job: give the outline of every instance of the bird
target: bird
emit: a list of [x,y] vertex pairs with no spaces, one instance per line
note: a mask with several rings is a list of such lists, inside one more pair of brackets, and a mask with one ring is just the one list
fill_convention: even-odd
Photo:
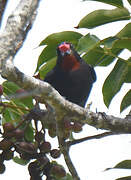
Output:
[[83,60],[74,48],[74,47],[71,43],[67,42],[63,42],[58,45],[56,50],[57,54],[57,59],[56,64],[53,69],[46,74],[44,81],[47,82],[57,90],[61,96],[65,97],[65,99],[82,107],[85,107],[86,102],[89,96],[93,84],[96,80],[96,74],[94,68]]

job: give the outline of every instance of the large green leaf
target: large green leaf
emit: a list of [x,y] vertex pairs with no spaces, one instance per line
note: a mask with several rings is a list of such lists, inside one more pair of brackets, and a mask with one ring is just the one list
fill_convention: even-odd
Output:
[[93,65],[94,67],[97,63],[98,64],[104,60],[102,59],[106,56],[105,55],[103,48],[100,47],[96,47],[90,50],[82,56],[82,57],[87,63]]
[[120,109],[120,113],[121,112],[129,106],[131,105],[131,90],[129,90],[124,97],[121,103]]
[[80,53],[86,52],[93,48],[97,43],[98,41],[99,43],[100,39],[94,35],[86,34],[88,35],[83,36],[79,39],[78,44],[76,48],[76,50]]
[[108,107],[111,101],[114,96],[120,89],[122,85],[125,81],[125,78],[128,72],[128,65],[127,61],[118,60],[115,66],[112,71],[106,79],[103,86],[103,92],[104,102],[107,107]]
[[69,31],[62,31],[64,32],[54,33],[50,35],[46,38],[40,43],[40,46],[45,45],[52,45],[50,46],[55,45],[57,45],[62,42],[65,41],[70,42],[75,45],[77,45],[78,40],[82,37],[82,34],[78,33],[79,32]]
[[120,39],[116,36],[112,36],[107,38],[106,38],[103,40],[102,41],[101,45],[104,45],[104,48],[109,49],[111,49],[112,48],[114,43],[118,40]]
[[125,49],[123,48],[130,50],[131,52],[131,38],[123,38],[119,39],[116,41],[115,42],[113,45],[113,48],[118,48]]
[[[122,41],[120,47],[118,47],[120,48],[116,47],[115,48],[115,43],[118,41],[125,38],[126,40],[127,38],[130,39],[131,37],[131,23],[130,23],[126,25],[120,32],[115,35],[117,36],[107,38],[107,39],[101,41],[101,45],[104,45],[103,57],[101,56],[99,52],[98,55],[98,59],[100,56],[100,61],[97,61],[94,53],[95,51],[95,49],[91,49],[91,53],[89,50],[89,55],[88,57],[88,52],[87,55],[85,54],[86,57],[85,57],[87,62],[93,61],[89,58],[94,58],[94,64],[100,62],[102,62],[98,65],[102,66],[106,66],[108,65],[115,60],[118,55],[122,52],[125,47],[122,45]],[[129,49],[130,44],[126,45]],[[131,77],[129,74],[128,78]],[[95,46],[96,50],[97,51],[98,51],[96,47]],[[116,46],[118,45],[119,46],[119,44],[117,44]],[[129,69],[128,72],[130,72]],[[104,54],[105,52],[105,56]],[[92,53],[92,57],[91,55]],[[124,43],[125,45],[125,42]]]
[[125,169],[131,169],[131,160],[125,160],[119,163],[114,167],[113,166],[113,170],[114,168]]
[[46,46],[42,52],[41,53],[38,59],[37,65],[36,72],[39,70],[40,66],[49,60],[56,56],[56,45],[49,45],[51,46]]
[[121,37],[125,38],[123,37],[131,38],[131,23],[128,23],[116,36],[119,38],[123,38]]
[[39,71],[40,73],[40,78],[43,79],[44,79],[45,75],[50,71],[52,70],[56,63],[56,57],[53,58],[41,67]]
[[128,20],[130,19],[130,15],[129,11],[125,8],[116,8],[112,10],[99,9],[101,10],[96,10],[90,13],[83,18],[81,20],[78,25],[78,28],[93,28],[104,24],[113,22],[123,20]]
[[[85,1],[95,1],[102,2],[108,4],[113,5],[117,7],[123,7],[123,3],[122,0],[82,0]],[[129,0],[129,1],[130,1],[131,0]]]
[[91,49],[81,57],[88,63],[94,66],[98,66],[96,65],[102,66],[106,66],[113,62],[122,50],[120,49],[112,49],[110,50],[111,54],[104,50],[106,49],[103,48],[98,46],[97,48],[95,45],[95,47]]

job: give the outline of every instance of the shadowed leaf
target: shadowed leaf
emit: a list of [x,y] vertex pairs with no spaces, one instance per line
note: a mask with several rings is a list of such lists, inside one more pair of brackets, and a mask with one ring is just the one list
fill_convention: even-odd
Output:
[[109,107],[109,105],[111,101],[114,96],[120,89],[122,85],[125,81],[125,78],[128,72],[128,63],[126,61],[118,60],[115,66],[112,71],[106,79],[104,83],[102,91],[103,91],[104,102],[107,107]]
[[120,109],[120,113],[121,112],[129,106],[131,105],[131,91],[130,89],[124,97],[121,103]]

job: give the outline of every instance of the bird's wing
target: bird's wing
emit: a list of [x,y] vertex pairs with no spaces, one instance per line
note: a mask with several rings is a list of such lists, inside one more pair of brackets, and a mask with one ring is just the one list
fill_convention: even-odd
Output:
[[90,74],[91,72],[92,81],[95,82],[96,80],[96,74],[94,68],[91,66],[89,66]]

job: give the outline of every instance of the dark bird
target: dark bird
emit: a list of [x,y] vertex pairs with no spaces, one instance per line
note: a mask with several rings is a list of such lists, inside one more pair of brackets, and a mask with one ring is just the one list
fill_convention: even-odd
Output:
[[79,105],[80,106],[84,107],[90,93],[93,84],[96,80],[96,75],[93,67],[85,62],[75,50],[72,44],[71,43],[63,42],[57,48],[57,61],[55,67],[48,73],[47,74],[44,80],[45,81],[52,85],[58,92],[68,100]]

